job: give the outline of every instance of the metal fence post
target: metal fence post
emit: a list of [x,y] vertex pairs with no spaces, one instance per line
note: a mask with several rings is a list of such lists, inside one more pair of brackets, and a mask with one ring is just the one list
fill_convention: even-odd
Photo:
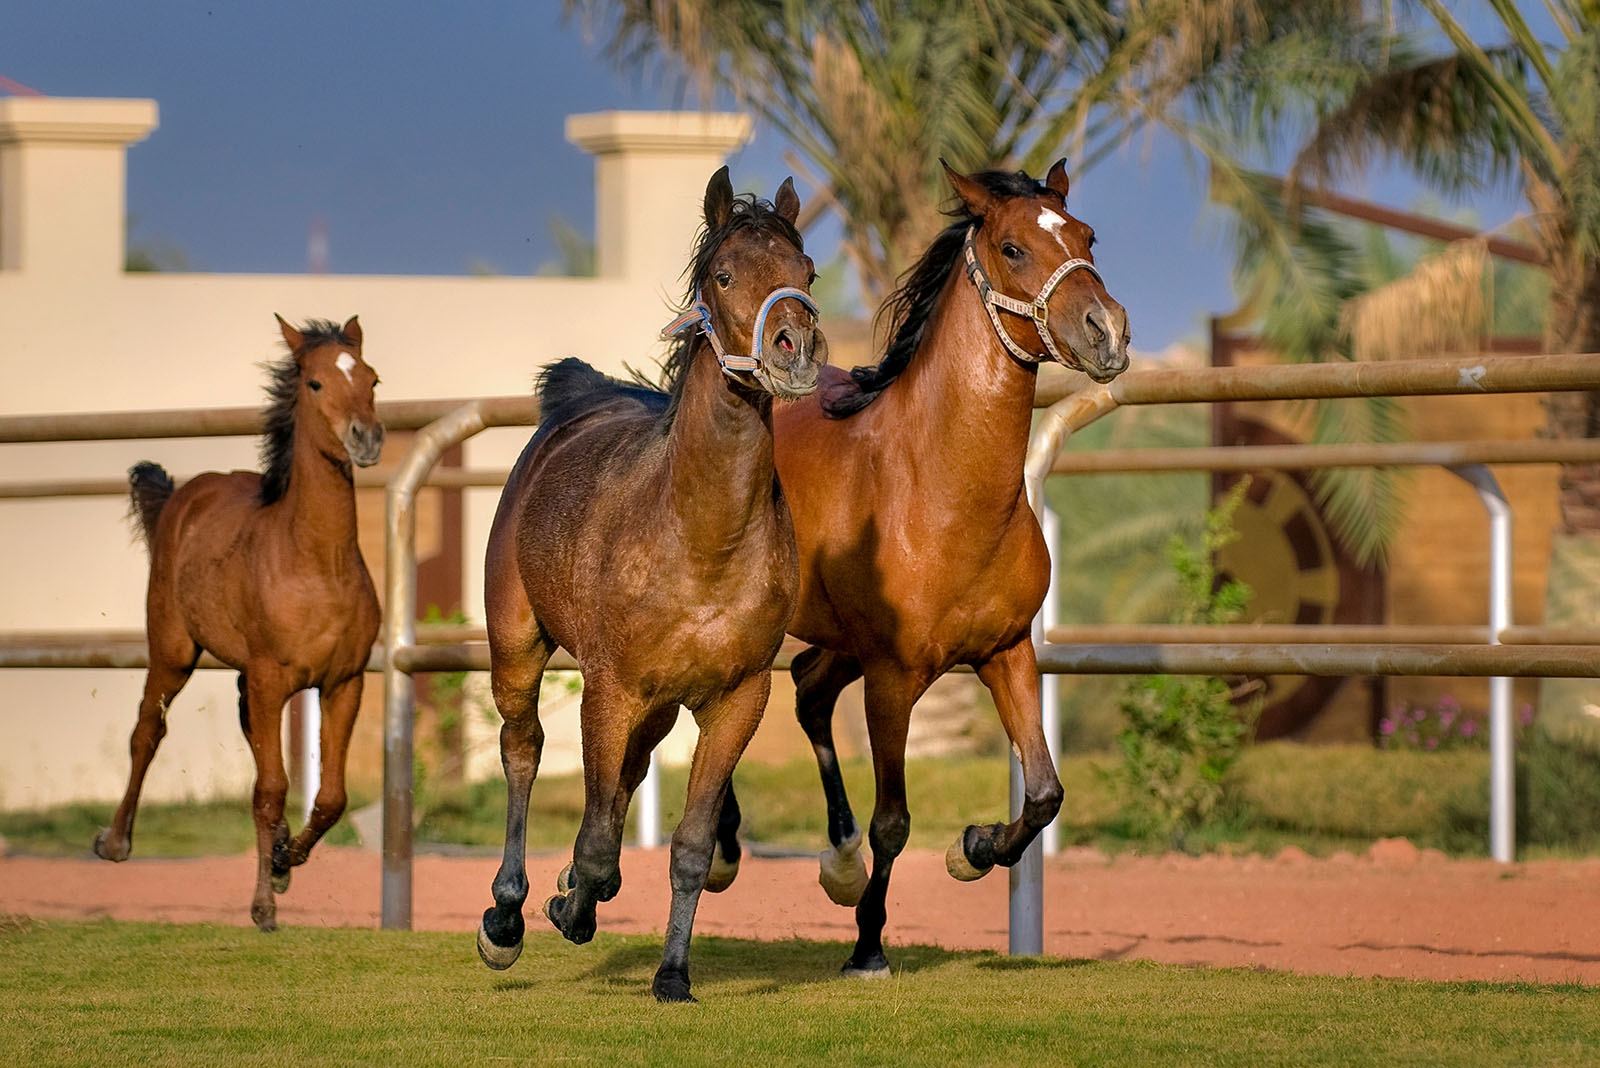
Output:
[[301,746],[302,818],[304,822],[309,822],[319,788],[321,776],[321,748],[320,729],[322,720],[319,689],[314,687],[301,692]]
[[483,401],[473,401],[419,429],[411,449],[391,479],[386,490],[385,610],[383,627],[384,721],[381,924],[384,929],[410,929],[412,917],[414,694],[410,676],[400,663],[400,651],[415,645],[416,588],[415,583],[415,494],[445,450],[486,427]]
[[[1041,514],[1041,526],[1051,558],[1050,580],[1045,600],[1035,624],[1033,639],[1036,645],[1043,645],[1047,631],[1059,622],[1057,553],[1060,542],[1060,518],[1046,503]],[[1039,687],[1042,725],[1053,765],[1059,768],[1061,737],[1059,691],[1060,676],[1054,673],[1041,673]],[[1041,831],[1040,840],[1044,855],[1049,856],[1059,852],[1060,837],[1058,820],[1053,820]]]

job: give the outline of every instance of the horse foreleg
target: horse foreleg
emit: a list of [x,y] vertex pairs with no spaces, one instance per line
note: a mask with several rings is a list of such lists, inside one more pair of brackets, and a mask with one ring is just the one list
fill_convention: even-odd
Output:
[[284,812],[288,786],[282,751],[281,728],[282,708],[293,690],[291,684],[281,678],[273,665],[251,664],[244,673],[243,718],[248,721],[248,738],[257,771],[252,801],[252,813],[257,837],[258,875],[250,913],[259,930],[268,932],[276,930],[275,869],[287,870],[286,860],[289,838]]
[[591,940],[596,929],[595,904],[612,899],[622,885],[619,864],[625,807],[624,773],[629,753],[640,730],[650,718],[637,699],[602,677],[586,678],[580,713],[585,779],[585,810],[574,847],[572,873],[559,879],[558,894],[546,900],[545,916],[570,941],[581,945]]
[[314,845],[338,822],[347,804],[345,777],[348,749],[363,690],[363,676],[358,674],[333,685],[323,695],[323,713],[320,732],[322,757],[321,779],[311,812],[306,824],[289,845],[285,865],[280,872],[274,857],[274,876],[281,894],[287,887],[289,868],[304,863]]
[[509,969],[521,952],[525,927],[521,910],[528,894],[526,870],[526,826],[531,787],[538,771],[545,736],[537,709],[543,671],[551,652],[549,644],[539,639],[530,615],[532,637],[519,642],[491,641],[491,676],[494,701],[504,720],[500,736],[502,764],[507,783],[507,821],[502,863],[491,886],[495,904],[484,912],[476,942],[481,960],[493,970]]
[[827,806],[830,848],[819,854],[819,881],[832,901],[848,908],[858,903],[867,883],[866,865],[860,854],[862,836],[850,806],[838,762],[832,726],[837,697],[848,684],[861,676],[860,664],[849,656],[811,646],[795,657],[791,670],[796,684],[796,716],[813,746]]
[[1062,788],[1042,730],[1036,657],[1031,640],[1026,637],[977,666],[978,677],[990,689],[1004,729],[1021,761],[1026,798],[1019,818],[1011,823],[968,827],[947,852],[947,865],[952,876],[965,880],[980,878],[995,865],[1013,866],[1040,831],[1057,815],[1062,801]]
[[175,640],[161,641],[153,633],[150,642],[150,660],[137,720],[129,742],[131,764],[129,780],[124,796],[112,818],[110,826],[98,833],[93,844],[94,852],[104,859],[122,862],[131,852],[133,825],[144,779],[159,745],[167,730],[166,715],[171,702],[184,686],[192,673],[199,650],[185,633]]
[[905,751],[911,707],[929,683],[895,668],[873,668],[866,673],[866,713],[876,781],[876,801],[868,835],[873,855],[871,876],[857,906],[858,943],[841,972],[855,978],[881,978],[889,976],[889,966],[883,950],[882,932],[886,922],[886,895],[894,861],[903,850],[909,835],[910,819],[905,792]]
[[749,678],[696,713],[700,732],[691,766],[684,813],[672,838],[670,868],[672,896],[662,961],[653,980],[652,991],[659,1001],[692,1001],[688,968],[690,940],[698,901],[706,885],[717,840],[717,827],[734,767],[755,732],[770,694],[771,678],[769,670]]

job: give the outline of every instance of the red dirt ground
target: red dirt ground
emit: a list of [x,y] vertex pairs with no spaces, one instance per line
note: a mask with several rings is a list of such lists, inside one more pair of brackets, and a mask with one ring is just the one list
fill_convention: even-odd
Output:
[[[1240,966],[1318,974],[1600,983],[1600,861],[1536,861],[1503,868],[1488,861],[1453,861],[1398,840],[1378,843],[1367,856],[1310,860],[1292,849],[1277,858],[1106,857],[1078,850],[1046,861],[1045,951],[1060,957],[1153,960],[1203,966]],[[12,856],[0,860],[0,914],[245,924],[254,875],[254,856],[125,862]],[[975,884],[959,884],[946,875],[941,854],[908,851],[897,863],[890,896],[887,938],[892,965],[896,944],[929,943],[955,949],[1005,949],[1007,880],[1002,870]],[[851,939],[854,914],[831,904],[817,884],[814,860],[747,858],[731,890],[702,898],[696,932],[762,939]],[[279,899],[279,923],[300,926],[376,926],[381,863],[374,853],[323,846],[294,876],[294,886]],[[419,856],[414,874],[416,928],[460,932],[467,948],[489,895],[497,859]],[[665,849],[624,852],[622,894],[599,910],[602,931],[660,932],[668,911]],[[529,931],[545,929],[537,910],[566,858],[530,857]]]

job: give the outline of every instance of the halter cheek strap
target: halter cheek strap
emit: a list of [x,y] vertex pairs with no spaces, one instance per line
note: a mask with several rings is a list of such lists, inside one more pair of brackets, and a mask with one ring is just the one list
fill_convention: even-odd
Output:
[[[977,289],[995,331],[1011,355],[1022,362],[1037,363],[1049,358],[1070,366],[1077,362],[1062,356],[1047,325],[1049,299],[1061,282],[1075,270],[1086,270],[1103,285],[1103,278],[1091,262],[1081,258],[1071,258],[1062,263],[1049,278],[1031,304],[995,291],[977,258],[974,243],[975,226],[965,234],[963,253],[967,275]],[[1032,320],[1047,352],[1040,354],[1030,353],[1015,341],[1004,328],[999,315],[1000,310]]]
[[764,361],[764,327],[769,313],[776,304],[785,299],[794,299],[809,311],[814,320],[820,317],[820,310],[812,298],[804,290],[794,287],[780,287],[770,293],[759,308],[752,331],[751,354],[741,355],[727,352],[713,325],[711,313],[697,288],[694,301],[690,308],[663,328],[660,337],[669,340],[689,330],[699,330],[705,334],[724,373],[732,376],[740,372],[754,372],[760,369]]

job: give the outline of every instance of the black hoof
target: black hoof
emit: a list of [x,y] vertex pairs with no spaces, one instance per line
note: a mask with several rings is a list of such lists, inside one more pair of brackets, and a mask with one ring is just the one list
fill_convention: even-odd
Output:
[[884,979],[890,976],[890,968],[885,955],[881,952],[860,958],[854,956],[843,965],[840,972],[845,978],[868,979]]
[[572,943],[579,945],[585,944],[593,938],[596,928],[595,920],[591,916],[586,923],[580,922],[571,915],[572,908],[569,897],[558,895],[547,899],[543,910],[546,917],[559,932]]
[[690,983],[686,973],[668,972],[658,972],[653,980],[652,991],[657,1001],[665,1003],[693,1003],[697,1001],[690,992]]
[[508,947],[495,944],[487,930],[488,922],[487,915],[477,934],[476,944],[479,955],[484,964],[493,970],[503,971],[509,968],[518,958],[522,949],[522,942],[520,938],[512,945]]
[[480,926],[480,930],[494,946],[504,949],[520,946],[524,937],[525,927],[520,908],[502,908],[496,906],[485,909]]

